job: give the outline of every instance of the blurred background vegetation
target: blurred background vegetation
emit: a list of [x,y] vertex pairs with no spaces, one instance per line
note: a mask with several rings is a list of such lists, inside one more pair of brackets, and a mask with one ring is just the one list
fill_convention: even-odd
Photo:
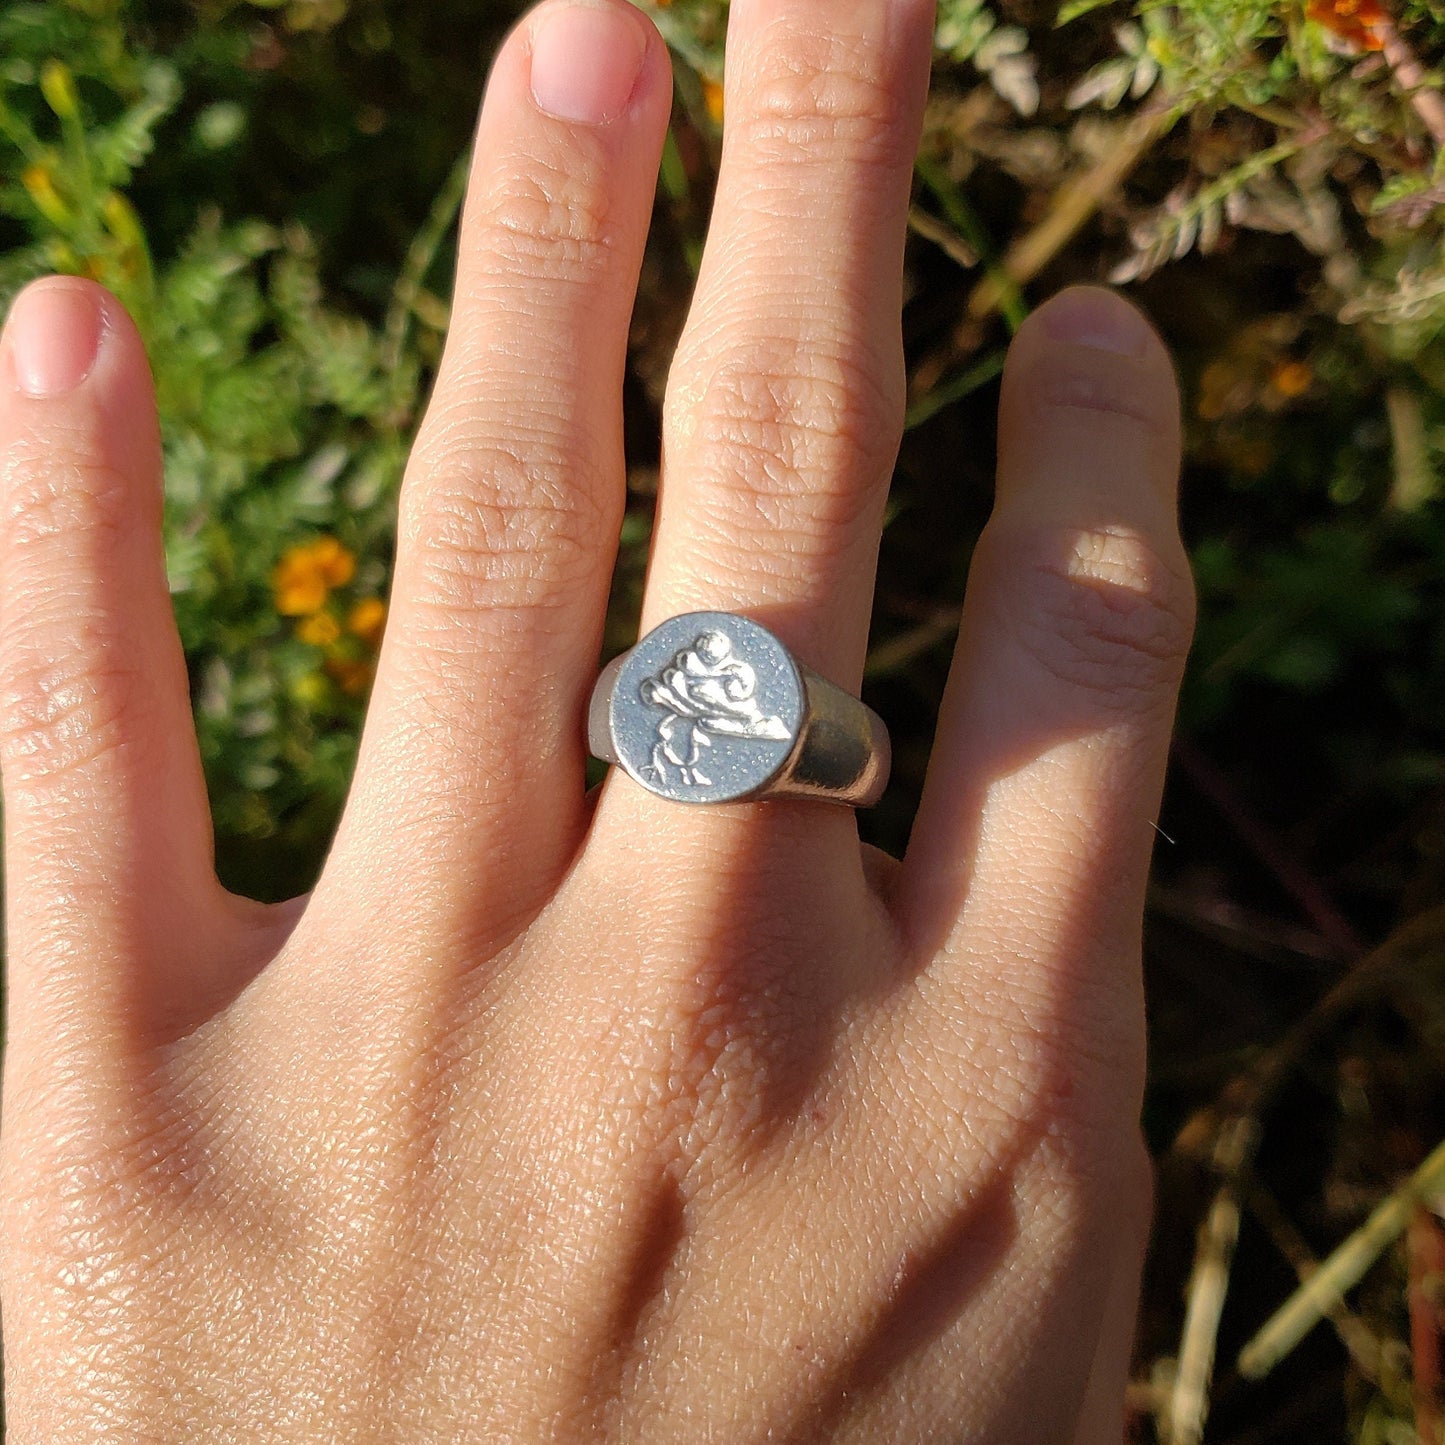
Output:
[[[1159,1204],[1130,1402],[1133,1439],[1165,1442],[1349,1441],[1428,1445],[1444,1440],[1445,1228],[1445,730],[1445,99],[1445,11],[1439,0],[1070,0],[941,0],[934,90],[917,171],[905,318],[912,402],[883,551],[868,691],[896,732],[897,783],[864,827],[885,847],[901,846],[921,782],[973,539],[989,508],[996,380],[1008,338],[1033,303],[1069,281],[1113,279],[1152,313],[1178,356],[1188,421],[1183,515],[1203,604],[1161,830],[1146,938],[1154,1056],[1146,1125],[1159,1162]],[[31,276],[58,269],[98,277],[134,310],[152,349],[166,433],[169,566],[228,884],[257,896],[286,897],[310,885],[345,790],[385,613],[396,487],[443,338],[463,162],[490,53],[521,7],[497,0],[0,0],[0,304]],[[631,640],[651,523],[661,389],[704,237],[722,120],[723,0],[653,0],[677,63],[677,101],[634,329],[627,393],[630,501],[608,634],[614,650]]]

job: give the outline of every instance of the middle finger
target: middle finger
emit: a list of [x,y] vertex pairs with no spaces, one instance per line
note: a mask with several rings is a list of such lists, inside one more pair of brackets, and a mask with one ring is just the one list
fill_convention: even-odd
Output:
[[696,298],[672,369],[664,420],[664,476],[643,628],[678,613],[709,608],[750,613],[776,629],[807,665],[851,689],[861,678],[883,506],[901,432],[904,398],[900,311],[907,204],[928,81],[934,0],[733,0],[728,38],[727,121],[717,198]]

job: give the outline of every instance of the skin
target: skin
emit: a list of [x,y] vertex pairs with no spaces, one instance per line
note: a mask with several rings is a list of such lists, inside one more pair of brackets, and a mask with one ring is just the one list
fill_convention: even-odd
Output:
[[[120,306],[86,281],[50,278],[21,296],[0,347],[0,767],[3,771],[10,1001],[0,1165],[0,1257],[8,1426],[16,1445],[79,1441],[1117,1441],[1150,1183],[1137,1125],[1145,1059],[1139,940],[1145,873],[1193,597],[1175,522],[1178,402],[1166,350],[1135,310],[1110,292],[1078,287],[1041,306],[1014,340],[1002,391],[996,511],[979,545],[925,798],[903,861],[860,848],[853,814],[813,803],[678,808],[617,777],[585,796],[583,726],[624,499],[620,390],[628,322],[671,94],[666,50],[647,20],[617,0],[580,0],[598,76],[642,58],[636,82],[606,118],[586,119],[586,79],[532,74],[537,31],[566,7],[550,0],[513,33],[496,63],[480,126],[447,356],[403,488],[393,605],[354,785],[323,877],[310,897],[268,908],[226,893],[214,877],[208,809],[161,559],[159,443],[145,355]],[[774,629],[808,666],[853,690],[860,683],[884,498],[903,419],[900,264],[934,17],[922,0],[732,0],[724,164],[707,256],[668,388],[664,481],[643,626],[702,607],[745,612]],[[52,371],[75,384],[33,395],[36,326]],[[104,333],[87,370],[85,307]]]

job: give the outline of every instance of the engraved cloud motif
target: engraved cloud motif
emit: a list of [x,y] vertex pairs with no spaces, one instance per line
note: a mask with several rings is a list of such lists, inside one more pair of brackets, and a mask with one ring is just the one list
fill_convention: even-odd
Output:
[[713,746],[712,736],[743,740],[789,740],[793,734],[780,717],[765,715],[757,700],[758,680],[756,670],[734,653],[732,639],[718,630],[702,634],[655,677],[645,680],[639,689],[643,701],[668,713],[659,723],[651,770],[664,782],[674,769],[685,786],[711,786],[712,782],[697,768],[706,750]]

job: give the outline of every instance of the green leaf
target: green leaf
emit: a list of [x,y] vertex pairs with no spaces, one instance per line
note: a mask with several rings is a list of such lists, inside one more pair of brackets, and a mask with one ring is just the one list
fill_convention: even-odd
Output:
[[1115,2],[1115,0],[1066,0],[1066,3],[1061,6],[1054,22],[1055,28],[1059,28],[1085,15]]

